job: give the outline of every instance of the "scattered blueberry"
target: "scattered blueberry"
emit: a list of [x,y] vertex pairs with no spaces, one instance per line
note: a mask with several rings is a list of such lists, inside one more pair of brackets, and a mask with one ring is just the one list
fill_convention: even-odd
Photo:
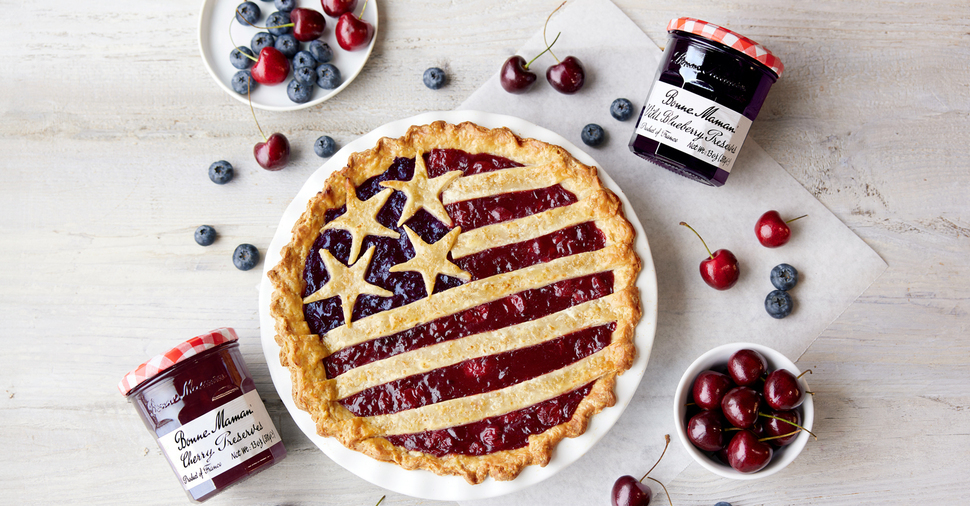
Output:
[[333,51],[329,45],[318,39],[310,42],[308,48],[309,51],[318,63],[327,63],[331,61],[333,57]]
[[299,67],[294,69],[293,74],[295,80],[307,85],[311,86],[315,86],[317,77],[315,69],[311,67]]
[[779,290],[787,291],[792,289],[798,282],[798,272],[792,265],[782,263],[773,268],[770,274],[770,279],[773,286]]
[[246,25],[251,25],[256,23],[260,16],[260,8],[253,2],[248,1],[240,4],[236,9],[236,20],[240,23]]
[[792,312],[793,307],[792,298],[786,291],[778,290],[774,290],[768,294],[765,300],[765,308],[769,315],[774,318],[779,319],[786,317]]
[[242,46],[233,49],[230,54],[230,61],[233,66],[238,69],[247,69],[253,66],[254,62],[250,57],[254,57],[254,53],[249,48]]
[[258,84],[251,76],[251,72],[248,70],[239,70],[233,77],[230,84],[235,92],[245,95],[249,93],[251,89],[255,89]]
[[289,13],[278,11],[269,15],[266,21],[267,28],[270,33],[277,36],[286,34],[291,32],[292,27],[282,26],[291,23]]
[[287,86],[287,95],[292,102],[297,103],[305,103],[309,101],[312,96],[313,86],[299,81],[295,79],[292,79]]
[[208,170],[208,174],[211,181],[217,184],[222,185],[227,183],[232,180],[234,173],[232,165],[228,162],[224,160],[220,160],[211,164]]
[[285,34],[277,37],[274,47],[282,53],[285,58],[292,58],[299,52],[300,46],[299,42],[292,34]]
[[296,6],[296,0],[275,0],[274,3],[275,7],[280,11],[289,12],[293,10]]
[[267,32],[258,32],[251,40],[251,47],[253,52],[257,54],[260,53],[263,48],[268,47],[273,47],[276,40],[275,36]]
[[437,67],[433,67],[426,70],[423,75],[423,81],[425,86],[433,90],[441,89],[445,82],[445,74],[443,70]]
[[317,60],[313,56],[310,52],[304,50],[296,53],[293,58],[293,68],[307,67],[311,67],[315,69],[318,64]]
[[596,124],[588,124],[581,130],[581,139],[586,145],[593,146],[599,146],[605,139],[605,133],[602,127]]
[[610,109],[611,116],[620,121],[626,121],[632,116],[633,110],[633,105],[627,98],[618,98],[612,102]]
[[202,225],[197,228],[194,233],[194,238],[196,243],[202,246],[208,246],[214,243],[216,236],[216,232],[214,228],[208,225]]
[[724,501],[719,501],[721,502],[717,502],[714,506],[733,506],[729,503]]
[[246,271],[251,269],[256,266],[260,258],[260,254],[256,247],[250,244],[240,244],[234,251],[232,258],[235,267],[240,270]]
[[315,153],[322,158],[329,158],[335,153],[337,148],[334,139],[328,136],[320,136],[315,142],[313,148]]
[[341,77],[339,69],[335,66],[329,63],[325,63],[318,66],[316,70],[317,76],[317,85],[321,88],[330,90],[338,87],[341,82]]

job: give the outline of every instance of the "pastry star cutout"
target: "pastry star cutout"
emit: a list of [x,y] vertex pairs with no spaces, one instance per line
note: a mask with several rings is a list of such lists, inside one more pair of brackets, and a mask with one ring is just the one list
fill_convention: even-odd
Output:
[[364,201],[358,199],[354,188],[349,180],[345,180],[347,197],[346,204],[347,209],[345,213],[322,227],[321,230],[334,229],[348,230],[352,236],[351,248],[348,263],[352,265],[358,258],[363,240],[368,235],[394,238],[399,240],[400,234],[381,225],[376,219],[377,214],[392,194],[393,190],[385,190]]
[[381,186],[397,189],[407,195],[407,201],[399,219],[397,225],[400,226],[421,208],[423,208],[449,227],[453,226],[453,221],[446,211],[440,199],[441,192],[456,179],[463,174],[460,170],[451,171],[429,180],[423,155],[419,152],[415,158],[414,174],[410,181],[390,181],[380,182]]
[[436,279],[439,273],[459,278],[466,281],[471,279],[471,275],[447,259],[447,255],[454,245],[460,233],[460,227],[456,227],[434,244],[427,243],[409,228],[405,227],[405,231],[415,252],[415,256],[403,263],[389,267],[390,272],[414,271],[419,272],[424,280],[428,296],[432,293]]
[[364,294],[376,295],[383,297],[393,297],[393,293],[380,287],[367,282],[364,277],[375,251],[375,247],[371,246],[352,267],[347,267],[334,257],[325,249],[319,249],[320,254],[330,278],[324,286],[303,300],[304,304],[326,299],[336,296],[340,296],[345,324],[350,328],[353,307],[359,295]]

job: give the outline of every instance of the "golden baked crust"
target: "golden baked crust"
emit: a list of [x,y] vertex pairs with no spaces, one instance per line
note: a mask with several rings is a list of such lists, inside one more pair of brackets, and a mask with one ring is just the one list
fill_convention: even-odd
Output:
[[[624,216],[619,199],[601,184],[594,168],[582,164],[561,147],[519,137],[506,128],[488,129],[467,122],[457,125],[439,122],[410,128],[401,139],[381,138],[374,148],[350,155],[347,166],[331,176],[294,226],[291,242],[282,249],[282,260],[268,274],[275,288],[271,304],[282,364],[290,369],[295,405],[311,414],[320,435],[334,437],[346,446],[382,461],[394,462],[407,469],[427,469],[438,474],[463,476],[469,483],[480,483],[489,476],[500,481],[514,479],[527,465],[545,465],[559,440],[584,434],[589,418],[615,402],[614,380],[632,365],[636,352],[633,342],[635,326],[641,315],[639,296],[635,283],[641,264],[633,249],[634,230]],[[424,177],[419,188],[406,188],[409,182],[384,182],[385,187],[403,191],[449,225],[450,219],[439,206],[496,193],[543,188],[557,183],[577,197],[576,203],[515,220],[447,234],[448,246],[454,260],[490,248],[544,235],[569,226],[592,221],[606,237],[605,248],[560,258],[439,292],[401,307],[371,315],[320,335],[312,335],[303,313],[303,299],[305,258],[323,228],[325,211],[361,203],[352,190],[365,181],[384,172],[397,157],[415,158],[415,182]],[[357,417],[336,401],[372,386],[472,358],[525,347],[575,330],[615,321],[609,346],[564,368],[506,388],[385,415]],[[364,365],[328,380],[322,360],[327,356],[349,346],[383,336],[524,290],[545,286],[560,280],[610,270],[614,273],[614,293],[535,320],[434,345]],[[515,411],[590,383],[594,384],[568,421],[529,438],[528,446],[477,456],[450,454],[440,457],[395,446],[384,437],[449,427]],[[437,148],[450,148],[472,153],[488,153],[517,161],[525,166],[462,177],[450,172],[428,181],[421,154]],[[359,282],[346,281],[349,298],[382,289],[363,281],[362,268]],[[467,279],[467,273],[445,259],[424,268]],[[354,246],[349,263],[361,258],[368,263],[373,250],[360,252],[361,238],[352,231]],[[340,227],[374,233],[374,222],[345,224]],[[350,322],[348,307],[344,303],[345,322]],[[387,200],[386,190],[366,202],[378,197]],[[334,296],[328,291],[317,298]],[[341,264],[336,269],[354,270]]]

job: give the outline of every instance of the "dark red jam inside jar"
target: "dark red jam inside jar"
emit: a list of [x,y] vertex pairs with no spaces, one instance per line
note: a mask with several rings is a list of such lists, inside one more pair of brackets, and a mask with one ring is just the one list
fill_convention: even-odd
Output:
[[283,443],[260,398],[238,347],[237,336],[233,329],[223,328],[191,339],[143,364],[126,375],[118,387],[136,408],[146,426],[152,433],[190,499],[201,502],[283,459],[286,453]]
[[662,60],[629,145],[631,151],[641,157],[675,173],[712,186],[722,186],[729,176],[751,124],[757,116],[772,85],[785,69],[780,60],[760,44],[716,25],[691,18],[678,18],[668,24],[669,39]]

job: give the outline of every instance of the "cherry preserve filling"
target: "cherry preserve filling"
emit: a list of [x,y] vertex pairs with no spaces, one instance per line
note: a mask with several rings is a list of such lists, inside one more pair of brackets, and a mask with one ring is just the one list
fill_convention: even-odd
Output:
[[370,416],[390,414],[452,399],[484,393],[514,385],[559,369],[591,355],[607,346],[616,327],[615,322],[573,332],[542,343],[493,355],[476,358],[372,387],[343,399],[339,402],[356,416]]
[[526,408],[464,425],[439,430],[427,431],[411,434],[387,436],[386,439],[393,444],[414,451],[419,451],[441,457],[449,454],[480,455],[527,446],[529,435],[541,433],[570,419],[581,401],[588,395],[592,388],[593,382],[580,388]]
[[550,209],[564,206],[577,202],[576,196],[558,184],[545,188],[508,193],[453,203],[445,206],[446,211],[453,219],[456,226],[460,226],[464,232],[488,225],[519,219]]

